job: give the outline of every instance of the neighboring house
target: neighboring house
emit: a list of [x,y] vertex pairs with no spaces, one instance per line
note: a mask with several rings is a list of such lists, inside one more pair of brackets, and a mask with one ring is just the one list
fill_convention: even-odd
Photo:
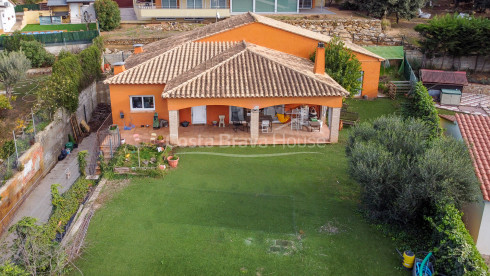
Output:
[[[232,15],[240,14],[249,12],[269,14],[293,14],[300,13],[301,10],[309,10],[322,5],[323,1],[319,0],[276,0],[272,1],[256,0],[150,0],[142,1],[134,0],[134,8],[138,19],[142,20],[155,19],[166,20],[182,18],[189,19],[197,19],[216,18],[219,13],[219,18],[226,18]],[[127,0],[117,0],[120,7],[127,7]]]
[[48,0],[47,5],[52,12],[52,15],[56,17],[62,17],[64,23],[75,23],[96,22],[96,16],[95,12],[94,5],[95,0]]
[[0,4],[0,23],[1,21],[0,28],[0,32],[3,33],[11,32],[11,30],[15,23],[16,23],[15,6],[16,5],[9,1],[11,0],[3,0]]
[[464,215],[463,219],[470,233],[474,239],[481,254],[490,255],[490,163],[490,117],[478,115],[458,114],[454,115],[459,132],[456,133],[455,138],[464,140],[469,150],[477,177],[479,181],[482,194],[482,201],[469,205],[464,208]]
[[[330,37],[251,13],[247,13],[188,32],[182,33],[135,49],[135,53],[126,60],[126,64],[115,66],[115,76],[105,81],[110,85],[111,103],[114,123],[122,126],[130,122],[135,125],[152,125],[154,111],[161,118],[169,120],[170,130],[170,143],[176,143],[178,136],[178,124],[183,121],[188,121],[192,124],[209,124],[213,121],[217,121],[220,114],[226,115],[226,121],[230,122],[230,113],[250,114],[251,120],[250,131],[252,139],[258,138],[259,111],[274,114],[275,107],[283,110],[290,105],[309,105],[317,109],[321,114],[321,118],[325,119],[327,109],[329,113],[330,142],[337,142],[338,136],[340,109],[343,98],[349,93],[324,72],[324,54],[317,55],[316,63],[310,62],[309,57],[319,45],[329,41]],[[354,44],[347,43],[346,47],[352,50],[363,61],[363,68],[366,72],[364,86],[368,96],[376,97],[381,58]],[[324,47],[318,49],[323,52]]]

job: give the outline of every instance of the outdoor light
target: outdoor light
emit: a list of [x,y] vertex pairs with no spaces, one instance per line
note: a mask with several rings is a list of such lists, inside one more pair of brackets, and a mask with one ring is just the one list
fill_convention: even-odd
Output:
[[259,110],[259,106],[254,106],[253,109],[253,111],[258,111]]

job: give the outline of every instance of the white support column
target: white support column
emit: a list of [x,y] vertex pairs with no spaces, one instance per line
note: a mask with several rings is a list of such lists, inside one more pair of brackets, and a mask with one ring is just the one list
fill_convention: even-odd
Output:
[[257,109],[252,109],[251,112],[250,125],[250,129],[251,137],[252,141],[256,141],[258,139],[259,135],[259,110]]
[[328,107],[324,106],[321,106],[320,115],[320,119],[325,125],[326,123],[327,113]]
[[170,110],[169,113],[169,120],[170,144],[177,145],[178,143],[179,136],[178,132],[179,128],[179,110]]
[[329,122],[330,138],[329,136],[330,143],[337,143],[338,141],[339,134],[340,116],[340,108],[329,108]]

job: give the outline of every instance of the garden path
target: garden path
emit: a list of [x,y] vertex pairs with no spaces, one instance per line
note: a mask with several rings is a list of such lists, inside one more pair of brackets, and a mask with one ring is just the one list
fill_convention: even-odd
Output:
[[48,221],[52,210],[51,197],[51,184],[60,184],[60,193],[63,193],[70,188],[72,184],[76,181],[79,176],[77,156],[79,151],[88,150],[89,153],[86,159],[91,161],[91,149],[96,141],[96,133],[92,133],[89,137],[85,137],[77,149],[76,149],[63,160],[58,162],[54,167],[27,196],[11,221],[11,226],[26,216],[37,218],[38,222],[44,223]]

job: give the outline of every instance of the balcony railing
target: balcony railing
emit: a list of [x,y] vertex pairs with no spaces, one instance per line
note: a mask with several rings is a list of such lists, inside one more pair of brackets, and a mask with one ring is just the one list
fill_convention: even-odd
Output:
[[178,10],[185,9],[191,10],[212,9],[225,9],[229,10],[230,8],[229,4],[223,5],[218,5],[210,3],[205,3],[204,2],[202,6],[191,6],[185,7],[173,5],[155,5],[154,3],[146,2],[137,2],[135,5],[136,8],[143,9],[180,9]]

